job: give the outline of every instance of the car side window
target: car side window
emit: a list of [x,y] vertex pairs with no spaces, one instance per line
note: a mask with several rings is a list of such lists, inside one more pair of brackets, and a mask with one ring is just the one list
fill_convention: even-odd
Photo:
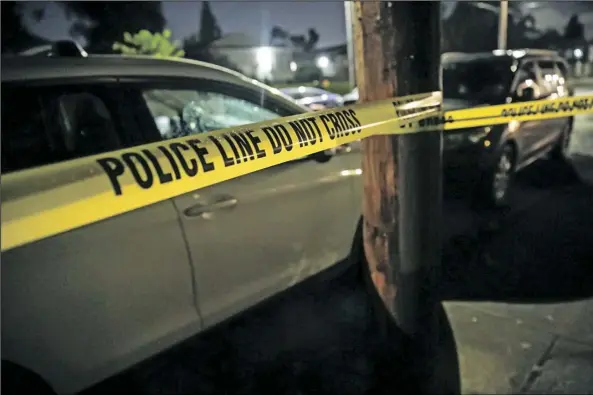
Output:
[[560,77],[565,79],[566,80],[568,76],[568,71],[566,65],[562,62],[556,62],[556,67],[558,71],[558,73]]
[[558,76],[557,70],[553,61],[540,61],[538,62],[542,75],[542,82],[544,89],[546,97],[547,96],[553,93],[556,93],[558,86],[559,74]]
[[534,64],[530,62],[523,65],[519,70],[517,79],[519,83],[526,82],[524,81],[531,80],[537,83],[537,76],[536,71],[534,67]]
[[167,139],[185,136],[254,123],[277,118],[281,115],[261,105],[223,93],[196,89],[143,89],[142,95],[150,111],[156,125],[163,139]]
[[96,154],[122,148],[122,144],[112,114],[109,110],[104,98],[89,89],[78,87],[74,91],[64,87],[43,87],[3,86],[2,115],[2,143],[1,152],[3,173],[25,169]]
[[569,90],[568,71],[566,65],[562,62],[556,62],[555,64],[558,75],[559,76],[557,89],[560,96],[564,96],[568,94]]
[[533,62],[529,62],[524,64],[523,64],[517,72],[515,94],[520,97],[522,93],[525,88],[534,88],[535,97],[539,97],[541,94],[541,87],[539,87],[539,80],[537,70]]

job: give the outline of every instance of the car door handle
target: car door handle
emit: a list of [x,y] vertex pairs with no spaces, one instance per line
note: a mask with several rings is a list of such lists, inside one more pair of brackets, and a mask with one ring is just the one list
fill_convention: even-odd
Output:
[[184,215],[191,217],[195,217],[200,216],[206,213],[221,210],[231,209],[237,205],[238,201],[237,199],[231,196],[222,196],[217,198],[214,202],[210,203],[199,203],[195,204],[184,210]]

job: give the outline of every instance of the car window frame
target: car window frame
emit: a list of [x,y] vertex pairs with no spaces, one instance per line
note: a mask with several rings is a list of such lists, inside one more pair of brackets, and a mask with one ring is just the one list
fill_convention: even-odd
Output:
[[[20,89],[24,87],[35,90],[43,112],[44,135],[50,133],[55,126],[48,121],[48,108],[50,101],[55,99],[61,94],[89,93],[101,100],[109,113],[116,133],[119,138],[121,145],[118,149],[105,151],[97,154],[104,154],[118,150],[132,147],[141,144],[137,136],[139,131],[134,123],[130,122],[129,115],[124,104],[124,98],[116,77],[100,77],[94,78],[85,77],[81,78],[66,78],[27,80],[2,81],[2,88],[5,95],[7,89]],[[63,163],[76,160],[88,156],[78,156],[74,158],[47,163],[37,166],[11,171],[10,173],[44,166],[52,164]],[[91,86],[109,91],[109,100],[105,100],[104,95],[97,95],[96,90],[84,89]]]
[[[558,69],[556,60],[551,58],[541,58],[537,60],[537,64],[542,74],[542,84],[546,84],[547,87],[547,83],[545,80],[543,73],[546,71],[550,70],[556,75],[560,77],[559,73],[559,69]],[[558,91],[558,83],[554,81],[551,85],[551,89],[546,89],[545,97],[549,97]],[[542,62],[546,62],[551,64],[551,67],[543,67]]]
[[[274,98],[274,93],[263,88],[259,88],[255,85],[251,87],[224,81],[214,80],[203,78],[173,77],[121,77],[118,82],[130,100],[140,100],[143,104],[137,103],[143,108],[138,108],[142,113],[137,125],[145,131],[146,143],[168,141],[163,140],[146,102],[142,96],[142,91],[148,89],[194,90],[217,93],[246,101],[278,114],[278,118],[306,113],[307,109],[280,96]],[[264,92],[264,102],[255,99]]]
[[[477,59],[463,59],[459,60],[455,59],[452,59],[442,62],[439,68],[439,75],[442,86],[445,82],[445,70],[447,66],[456,65],[474,65],[478,63],[492,63],[493,61],[499,61],[499,59],[484,59],[479,58]],[[500,80],[505,84],[505,91],[507,91],[513,86],[514,82],[515,76],[509,71],[510,78]],[[509,60],[509,65],[513,64],[513,60]],[[462,100],[473,100],[468,98],[467,98]],[[503,61],[504,61],[504,58],[499,58]]]
[[520,74],[521,70],[526,68],[532,65],[535,75],[536,79],[536,83],[540,89],[540,94],[536,100],[541,100],[546,96],[541,92],[542,84],[542,80],[541,71],[537,63],[537,59],[530,58],[520,61],[517,65],[517,69],[515,72],[514,80],[512,84],[511,94],[515,97],[518,88],[521,82],[520,78]]

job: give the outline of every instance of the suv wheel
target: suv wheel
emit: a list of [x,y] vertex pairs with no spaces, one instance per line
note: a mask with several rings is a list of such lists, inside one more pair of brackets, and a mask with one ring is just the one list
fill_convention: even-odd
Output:
[[500,151],[494,166],[482,179],[482,194],[486,204],[496,207],[504,206],[508,204],[509,198],[509,193],[514,176],[515,164],[515,153],[512,144],[506,144]]
[[567,158],[571,135],[572,129],[572,121],[567,122],[553,148],[551,154],[552,158],[564,160],[563,159]]

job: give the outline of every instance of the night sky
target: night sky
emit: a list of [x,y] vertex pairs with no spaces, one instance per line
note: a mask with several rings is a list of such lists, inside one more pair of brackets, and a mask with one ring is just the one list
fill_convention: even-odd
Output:
[[[315,2],[275,1],[269,2],[237,1],[233,2],[213,0],[211,4],[212,10],[218,21],[223,33],[245,33],[254,38],[262,40],[262,44],[268,44],[271,29],[275,24],[294,34],[306,34],[308,28],[315,28],[320,36],[319,47],[341,44],[345,42],[344,6],[341,1]],[[167,21],[167,27],[171,29],[174,37],[180,39],[197,32],[199,28],[201,1],[165,1],[163,5],[163,13]],[[30,24],[31,30],[35,33],[53,40],[61,38],[69,38],[69,24],[59,6],[52,4],[47,4],[45,19],[34,25]],[[35,7],[40,4],[33,3],[29,7]]]
[[[307,29],[311,27],[316,29],[320,36],[319,47],[345,43],[344,7],[342,1],[299,1],[278,0],[271,2],[237,1],[232,2],[228,1],[215,0],[211,1],[212,9],[224,33],[244,33],[267,44],[271,27],[277,25],[294,34],[306,34]],[[593,38],[593,2],[558,1],[560,2],[522,2],[524,8],[535,17],[538,28],[544,30],[550,28],[563,29],[571,14],[578,12],[581,20],[585,25],[586,38]],[[198,31],[201,1],[168,1],[163,3],[163,11],[168,26],[172,31],[175,38],[181,39]],[[27,23],[33,32],[52,40],[69,37],[69,24],[60,7],[52,3],[46,3],[45,19],[38,23]],[[30,3],[28,7],[38,7],[41,3]]]

